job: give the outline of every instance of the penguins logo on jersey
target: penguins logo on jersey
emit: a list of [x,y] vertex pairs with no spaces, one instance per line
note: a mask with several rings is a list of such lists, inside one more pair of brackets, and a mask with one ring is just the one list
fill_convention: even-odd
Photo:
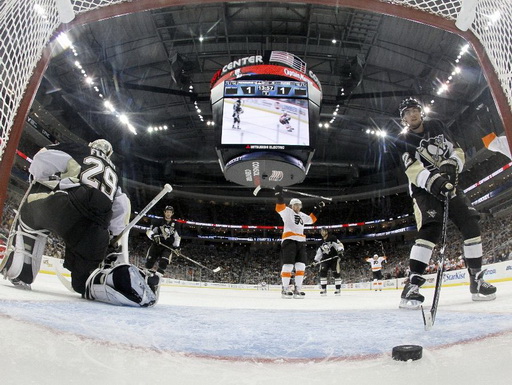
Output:
[[164,239],[168,239],[171,235],[173,235],[175,231],[174,224],[170,225],[165,225],[160,227],[161,232],[164,237]]
[[325,243],[323,243],[320,247],[322,251],[323,254],[327,254],[329,253],[331,248],[331,244],[327,242]]
[[453,144],[446,140],[443,134],[437,136],[426,139],[421,140],[417,151],[421,158],[428,163],[423,162],[428,170],[430,171],[434,168],[439,168],[440,163],[445,159],[449,157],[450,150],[453,150]]

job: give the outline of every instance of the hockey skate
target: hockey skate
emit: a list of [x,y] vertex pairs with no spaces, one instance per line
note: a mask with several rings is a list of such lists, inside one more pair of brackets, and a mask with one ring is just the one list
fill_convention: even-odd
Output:
[[8,280],[17,288],[24,290],[31,290],[31,285],[24,282],[19,279],[15,278],[11,279],[9,278]]
[[490,301],[496,299],[496,287],[484,281],[484,277],[486,269],[483,270],[474,274],[476,275],[469,274],[470,280],[470,291],[472,294],[472,301]]
[[327,291],[326,289],[322,289],[320,292],[320,295],[325,297],[326,295],[327,297]]
[[146,281],[148,285],[155,295],[156,296],[156,300],[157,302],[159,298],[159,294],[161,283],[161,278],[163,277],[163,273],[157,272],[150,270],[145,270],[144,272],[146,277]]
[[337,289],[336,291],[335,289],[334,295],[337,296],[341,296],[341,290]]
[[413,309],[411,310],[419,309],[424,301],[424,296],[419,293],[419,288],[427,281],[423,277],[418,275],[414,275],[405,285],[401,295],[401,301],[398,308],[407,309]]
[[289,288],[285,289],[283,286],[281,295],[283,299],[289,299],[293,298],[293,290],[292,292]]
[[293,293],[293,298],[298,299],[304,299],[305,295],[305,293],[296,289],[295,289]]

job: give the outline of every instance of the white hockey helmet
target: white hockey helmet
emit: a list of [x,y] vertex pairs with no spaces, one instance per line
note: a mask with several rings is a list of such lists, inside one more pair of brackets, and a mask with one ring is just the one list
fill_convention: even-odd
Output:
[[292,198],[290,201],[290,206],[293,206],[294,204],[298,204],[302,206],[302,202],[298,199],[296,198]]
[[98,139],[94,141],[90,143],[89,142],[89,147],[100,151],[105,154],[109,159],[113,152],[113,150],[112,145],[107,140],[103,139]]
[[373,257],[374,258],[378,258],[378,254],[374,254]]

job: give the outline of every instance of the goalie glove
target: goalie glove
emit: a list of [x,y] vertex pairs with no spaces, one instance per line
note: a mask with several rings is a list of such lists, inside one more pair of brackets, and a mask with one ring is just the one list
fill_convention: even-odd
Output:
[[440,163],[439,170],[440,173],[451,183],[455,186],[457,186],[458,182],[458,176],[459,172],[458,168],[458,164],[456,160],[449,158]]
[[451,196],[454,192],[455,187],[450,181],[438,172],[436,172],[431,174],[427,180],[426,184],[426,188],[428,192],[429,192],[437,198],[441,200],[447,199],[445,197]]

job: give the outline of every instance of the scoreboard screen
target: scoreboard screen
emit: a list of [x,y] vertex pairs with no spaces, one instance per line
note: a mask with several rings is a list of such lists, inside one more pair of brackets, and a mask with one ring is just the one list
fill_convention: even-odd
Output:
[[224,97],[278,97],[285,98],[289,97],[296,98],[308,98],[308,86],[306,82],[284,81],[264,81],[260,80],[246,81],[241,80],[239,81],[226,81],[224,87]]
[[236,97],[232,98],[224,97],[223,102],[221,145],[251,145],[258,144],[290,146],[310,146],[309,111],[308,99],[288,98],[252,97]]
[[291,53],[280,51],[266,51],[262,54],[236,59],[221,68],[212,78],[210,98],[215,129],[216,150],[221,168],[227,180],[241,185],[267,187],[288,186],[302,182],[306,176],[315,150],[316,132],[318,128],[322,95],[322,88],[320,82],[304,61]]

